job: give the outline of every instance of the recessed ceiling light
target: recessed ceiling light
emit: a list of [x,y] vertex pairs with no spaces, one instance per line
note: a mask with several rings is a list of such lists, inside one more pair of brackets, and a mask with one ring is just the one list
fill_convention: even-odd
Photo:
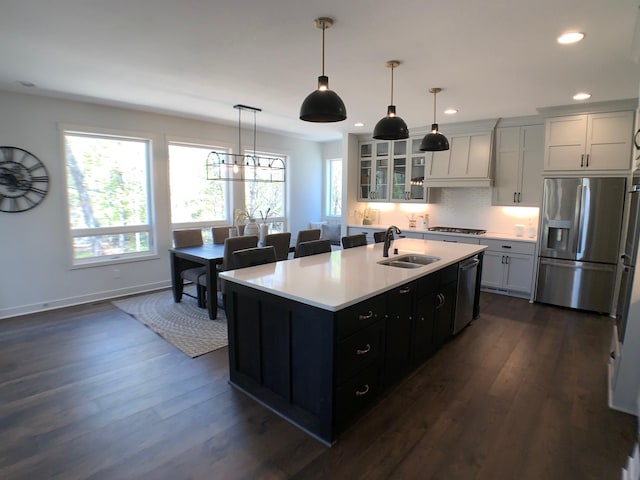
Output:
[[574,100],[586,100],[590,98],[591,98],[591,94],[590,94],[586,92],[578,92],[580,93],[576,93],[573,97]]
[[459,111],[457,109],[453,108],[449,108],[444,111],[444,114],[451,115],[455,114]]
[[563,44],[569,44],[576,43],[580,41],[584,38],[584,34],[580,32],[568,32],[563,34],[557,38],[558,43]]
[[364,125],[364,123],[362,122],[357,122],[353,125],[356,127],[363,127]]

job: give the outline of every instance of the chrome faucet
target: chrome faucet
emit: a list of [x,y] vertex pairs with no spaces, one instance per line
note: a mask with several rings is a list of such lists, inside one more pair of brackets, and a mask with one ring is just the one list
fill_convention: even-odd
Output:
[[389,250],[391,243],[394,239],[394,232],[397,234],[402,234],[401,230],[397,226],[393,225],[388,227],[385,233],[384,240],[383,253],[383,257],[389,257]]

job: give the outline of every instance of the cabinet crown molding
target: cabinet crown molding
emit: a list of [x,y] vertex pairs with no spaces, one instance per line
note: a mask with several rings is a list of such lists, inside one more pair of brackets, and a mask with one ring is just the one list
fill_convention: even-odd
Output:
[[638,107],[638,98],[625,99],[603,102],[598,102],[588,103],[536,108],[541,116],[546,117],[561,116],[577,114],[602,113],[606,112],[627,111],[635,111]]

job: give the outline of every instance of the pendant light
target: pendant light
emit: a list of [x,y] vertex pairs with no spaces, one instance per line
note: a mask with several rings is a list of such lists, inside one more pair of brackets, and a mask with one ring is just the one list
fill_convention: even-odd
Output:
[[322,74],[318,79],[318,89],[307,96],[301,106],[299,118],[304,121],[325,123],[342,121],[346,119],[346,108],[340,97],[333,91],[329,89],[328,78],[324,72],[324,52],[325,30],[333,25],[334,21],[332,18],[324,17],[320,17],[315,20],[316,27],[322,29]]
[[407,126],[403,119],[396,115],[396,108],[393,104],[393,69],[400,65],[400,61],[394,60],[386,62],[386,66],[391,69],[391,98],[390,105],[388,105],[387,115],[380,120],[376,125],[374,129],[373,135],[373,139],[392,140],[404,139],[409,137],[409,131]]
[[430,88],[429,92],[434,94],[434,118],[431,130],[423,139],[420,146],[420,151],[442,151],[449,150],[449,143],[447,139],[438,129],[438,125],[436,122],[436,94],[443,90],[440,88]]

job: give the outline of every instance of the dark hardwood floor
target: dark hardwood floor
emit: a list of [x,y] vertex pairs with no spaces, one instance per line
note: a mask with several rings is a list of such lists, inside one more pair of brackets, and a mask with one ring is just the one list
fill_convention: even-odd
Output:
[[631,451],[636,431],[636,418],[607,408],[607,362],[612,319],[482,292],[481,317],[384,398],[330,449],[228,385],[227,348],[192,360],[126,314],[107,303],[77,307],[0,321],[0,478],[7,479],[345,479],[617,479]]

